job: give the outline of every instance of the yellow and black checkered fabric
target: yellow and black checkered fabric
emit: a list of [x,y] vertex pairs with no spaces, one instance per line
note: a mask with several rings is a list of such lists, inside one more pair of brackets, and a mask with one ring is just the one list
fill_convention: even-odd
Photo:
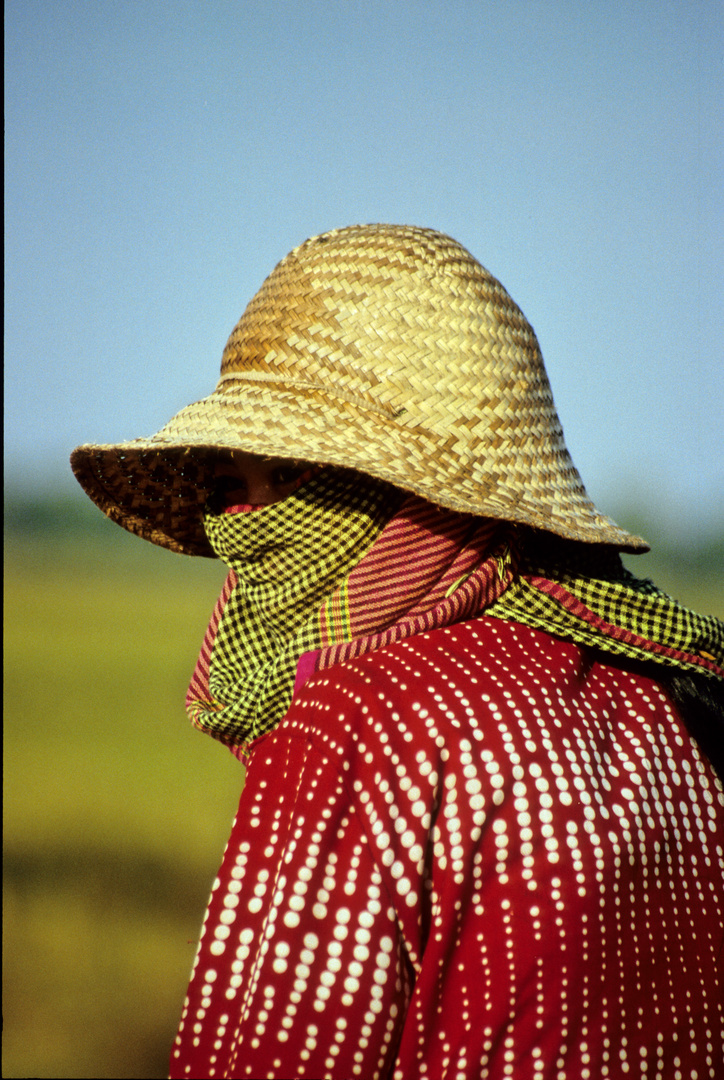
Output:
[[388,485],[341,471],[322,471],[291,496],[262,510],[242,515],[205,512],[205,528],[210,541],[219,557],[236,572],[238,580],[226,606],[215,637],[209,677],[210,703],[195,709],[195,722],[219,740],[239,744],[261,735],[277,723],[290,702],[299,655],[320,648],[319,613],[324,600],[359,561],[399,506],[402,496]]
[[593,547],[552,540],[539,534],[521,553],[514,580],[497,602],[485,611],[489,616],[516,621],[589,647],[638,660],[652,660],[684,670],[718,674],[724,664],[724,623],[713,616],[701,615],[684,607],[656,587],[650,580],[638,579],[624,568],[617,552],[598,546]]

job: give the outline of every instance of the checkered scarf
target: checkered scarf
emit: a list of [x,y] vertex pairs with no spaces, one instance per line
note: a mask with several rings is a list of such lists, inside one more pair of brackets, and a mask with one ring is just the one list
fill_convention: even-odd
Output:
[[415,497],[404,498],[384,484],[337,471],[322,471],[285,500],[253,513],[205,514],[205,527],[214,550],[231,569],[211,619],[186,700],[191,723],[225,743],[242,758],[247,744],[279,723],[292,698],[296,669],[306,664],[306,673],[326,668],[416,634],[480,615],[517,621],[610,652],[724,676],[724,623],[687,611],[647,582],[638,581],[623,568],[617,552],[570,543],[503,523],[445,511]]
[[212,547],[231,570],[208,632],[187,698],[187,709],[194,725],[232,746],[242,745],[272,727],[285,712],[290,699],[297,662],[302,653],[319,647],[318,613],[324,601],[369,548],[399,504],[400,495],[387,485],[375,482],[363,485],[343,472],[323,471],[309,479],[300,489],[279,502],[250,513],[216,513],[207,507],[203,522]]
[[625,569],[617,552],[611,549],[563,541],[550,535],[528,532],[519,537],[517,571],[511,584],[497,601],[485,611],[488,616],[520,622],[592,648],[638,660],[650,660],[688,672],[699,672],[724,678],[724,623],[715,617],[700,615],[683,607],[648,580],[639,579]]

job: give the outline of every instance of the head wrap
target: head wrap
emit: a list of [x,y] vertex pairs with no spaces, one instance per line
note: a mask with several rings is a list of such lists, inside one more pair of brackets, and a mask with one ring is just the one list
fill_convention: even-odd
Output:
[[242,758],[249,743],[280,722],[292,698],[300,657],[309,674],[410,637],[479,615],[517,621],[599,650],[724,677],[724,623],[686,610],[647,581],[640,581],[625,570],[617,553],[603,547],[563,542],[501,522],[448,511],[352,473],[323,470],[286,499],[255,513],[204,514],[209,540],[231,570],[208,629],[187,698],[187,709],[194,725],[227,744]]

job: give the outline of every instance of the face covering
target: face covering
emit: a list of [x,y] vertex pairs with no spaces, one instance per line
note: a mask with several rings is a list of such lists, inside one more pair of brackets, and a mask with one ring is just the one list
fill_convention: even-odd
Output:
[[338,470],[321,470],[286,499],[253,512],[225,513],[206,508],[204,527],[214,551],[233,571],[235,579],[216,630],[208,666],[208,694],[187,702],[193,723],[231,745],[244,744],[273,727],[289,705],[299,655],[320,646],[319,613],[323,602],[364,555],[398,507],[403,496],[383,483]]

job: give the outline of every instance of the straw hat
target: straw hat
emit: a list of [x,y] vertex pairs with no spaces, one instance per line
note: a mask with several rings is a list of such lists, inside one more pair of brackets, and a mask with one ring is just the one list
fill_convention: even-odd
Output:
[[377,224],[344,228],[308,240],[281,261],[250,302],[223,351],[220,380],[213,394],[183,409],[155,435],[116,445],[85,445],[74,450],[70,463],[86,493],[108,516],[133,533],[177,552],[213,556],[202,525],[202,510],[213,485],[210,457],[236,450],[348,467],[367,473],[450,509],[526,524],[567,538],[642,551],[648,546],[596,511],[568,454],[534,331],[501,284],[453,239],[433,230]]

